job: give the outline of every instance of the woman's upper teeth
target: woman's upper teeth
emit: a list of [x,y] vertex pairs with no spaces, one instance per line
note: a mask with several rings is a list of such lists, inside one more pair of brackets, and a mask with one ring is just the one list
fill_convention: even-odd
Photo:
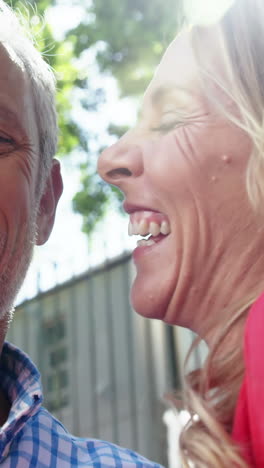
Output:
[[141,215],[141,219],[135,219],[140,217],[138,216],[131,216],[128,228],[128,233],[130,236],[134,235],[138,235],[145,236],[149,234],[155,237],[161,234],[166,235],[170,234],[170,229],[169,222],[161,215],[155,213],[154,217],[157,219],[153,220],[153,215],[151,216]]

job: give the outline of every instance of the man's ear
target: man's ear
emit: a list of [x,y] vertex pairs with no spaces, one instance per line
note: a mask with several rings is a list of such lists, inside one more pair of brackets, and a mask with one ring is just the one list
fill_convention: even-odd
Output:
[[53,158],[51,171],[47,181],[46,180],[46,185],[40,201],[38,214],[37,219],[37,237],[36,244],[41,245],[45,243],[48,239],[52,230],[54,222],[57,204],[59,200],[63,190],[63,186],[60,168],[60,164],[58,160],[54,159]]

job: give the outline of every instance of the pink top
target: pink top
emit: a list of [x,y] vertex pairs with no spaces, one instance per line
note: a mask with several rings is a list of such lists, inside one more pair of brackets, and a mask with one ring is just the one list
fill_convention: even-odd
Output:
[[236,410],[232,435],[234,440],[241,445],[245,460],[253,467],[259,468],[264,466],[264,294],[262,294],[259,299],[255,302],[251,308],[246,322],[244,350],[245,368],[245,374],[238,400]]

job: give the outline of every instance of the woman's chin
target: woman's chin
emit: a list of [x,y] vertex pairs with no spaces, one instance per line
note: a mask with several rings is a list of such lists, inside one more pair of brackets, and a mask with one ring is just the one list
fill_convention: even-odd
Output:
[[161,295],[154,290],[153,292],[147,292],[145,288],[139,287],[136,280],[133,285],[131,291],[130,298],[133,309],[140,315],[146,318],[152,318],[156,319],[163,320],[166,314],[167,306],[167,302],[165,299],[164,294]]

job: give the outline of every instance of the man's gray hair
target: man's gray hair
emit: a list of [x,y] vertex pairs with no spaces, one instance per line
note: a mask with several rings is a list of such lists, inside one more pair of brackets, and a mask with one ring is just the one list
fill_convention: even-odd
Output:
[[37,189],[37,196],[40,197],[43,190],[48,173],[51,166],[51,161],[57,150],[57,137],[58,133],[57,124],[57,118],[55,102],[56,82],[54,74],[35,47],[32,39],[23,24],[18,15],[8,7],[4,1],[0,0],[0,43],[6,48],[8,52],[12,51],[16,56],[21,65],[25,70],[30,81],[34,104],[35,116],[39,137],[39,183]]

